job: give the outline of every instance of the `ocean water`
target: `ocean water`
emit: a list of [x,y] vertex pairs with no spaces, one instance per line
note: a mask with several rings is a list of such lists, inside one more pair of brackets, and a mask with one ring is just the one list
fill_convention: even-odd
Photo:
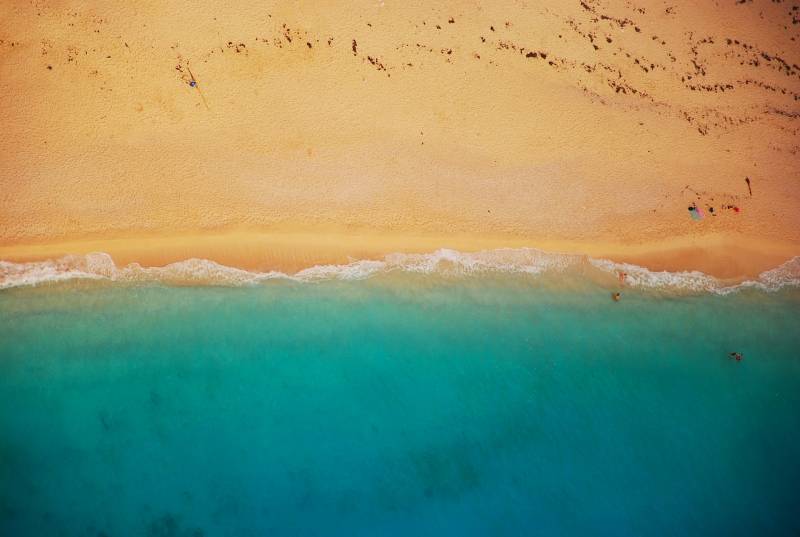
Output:
[[[391,271],[356,280],[331,279],[308,283],[282,279],[232,286],[182,286],[163,283],[81,280],[0,290],[0,535],[16,536],[513,535],[798,535],[800,528],[800,292],[794,286],[771,292],[747,287],[727,294],[627,286],[619,303],[609,299],[618,282],[584,274],[479,273],[472,276]],[[745,355],[740,363],[728,358],[732,350]]]

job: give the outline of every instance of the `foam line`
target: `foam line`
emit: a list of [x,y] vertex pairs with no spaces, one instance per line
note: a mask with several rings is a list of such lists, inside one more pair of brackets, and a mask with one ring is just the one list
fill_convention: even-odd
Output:
[[393,253],[380,260],[359,260],[340,265],[318,265],[290,274],[276,271],[268,272],[249,271],[202,259],[189,259],[160,267],[143,267],[136,263],[118,268],[109,254],[103,253],[66,256],[58,259],[24,263],[0,261],[0,289],[38,285],[69,280],[90,279],[124,282],[158,282],[206,285],[251,285],[274,279],[284,279],[302,282],[315,282],[329,280],[362,280],[381,273],[400,272],[457,276],[487,273],[514,273],[534,276],[546,273],[564,272],[570,269],[583,269],[603,276],[614,275],[620,271],[627,273],[626,285],[637,288],[657,288],[725,294],[748,288],[775,291],[788,286],[800,287],[800,257],[796,257],[776,268],[762,273],[757,279],[731,284],[700,272],[656,272],[639,266],[573,254],[552,253],[530,248],[501,249],[467,253],[446,249],[424,254]]

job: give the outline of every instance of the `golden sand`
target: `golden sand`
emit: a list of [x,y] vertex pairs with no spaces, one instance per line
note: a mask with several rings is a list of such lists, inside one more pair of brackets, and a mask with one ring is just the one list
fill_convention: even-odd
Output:
[[[165,2],[3,2],[0,14],[0,259],[21,260],[105,250],[119,263],[161,264],[189,257],[203,257],[248,268],[294,268],[391,252],[526,246],[599,255],[661,269],[700,269],[719,276],[750,275],[800,253],[800,143],[800,14],[784,3],[678,3],[607,1],[489,3],[367,2]],[[707,213],[703,221],[692,220],[687,209],[694,202]]]

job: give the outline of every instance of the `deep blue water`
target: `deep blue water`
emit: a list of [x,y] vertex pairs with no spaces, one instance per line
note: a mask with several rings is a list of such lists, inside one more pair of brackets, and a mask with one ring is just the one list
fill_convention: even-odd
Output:
[[[408,275],[359,281],[304,284],[277,282],[246,288],[191,288],[93,283],[0,291],[0,534],[9,536],[482,535],[798,535],[800,526],[800,296],[797,292],[683,296],[627,290],[619,304],[610,301],[609,290],[584,281],[552,287],[525,277],[443,279]],[[733,349],[746,356],[739,364],[726,356]]]

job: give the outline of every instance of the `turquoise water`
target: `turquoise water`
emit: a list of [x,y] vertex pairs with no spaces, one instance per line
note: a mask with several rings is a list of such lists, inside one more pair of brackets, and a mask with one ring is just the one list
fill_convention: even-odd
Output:
[[[797,535],[800,529],[800,297],[797,290],[685,296],[627,290],[619,304],[608,299],[610,290],[585,281],[563,282],[557,287],[523,276],[457,278],[405,275],[307,284],[280,282],[237,288],[86,283],[5,290],[0,297],[0,533],[8,536],[435,535]],[[746,356],[740,364],[726,357],[733,349]]]

